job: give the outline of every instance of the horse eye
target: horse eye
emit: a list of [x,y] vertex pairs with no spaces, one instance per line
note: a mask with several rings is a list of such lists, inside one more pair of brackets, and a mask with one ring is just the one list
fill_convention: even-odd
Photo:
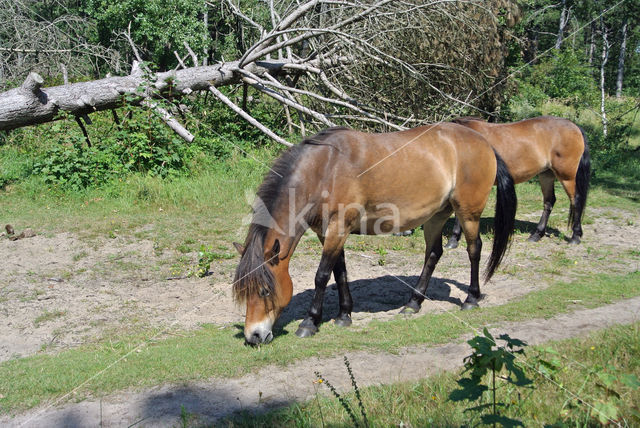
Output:
[[265,288],[261,288],[259,292],[259,296],[262,298],[268,297],[270,294],[269,290]]

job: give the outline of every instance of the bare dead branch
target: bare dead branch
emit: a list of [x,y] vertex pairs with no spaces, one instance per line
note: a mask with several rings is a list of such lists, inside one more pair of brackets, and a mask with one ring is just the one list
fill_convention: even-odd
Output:
[[292,144],[282,138],[269,129],[239,107],[228,98],[214,86],[210,86],[209,91],[214,94],[217,98],[249,123],[274,140],[286,146],[292,146]]
[[144,100],[141,104],[155,111],[167,125],[173,130],[182,138],[187,142],[190,143],[194,140],[194,136],[183,126],[165,109],[159,105],[155,102],[148,100]]
[[80,117],[81,116],[75,116],[75,120],[81,129],[88,147],[92,147],[87,130],[83,122]]
[[197,56],[186,41],[183,41],[183,44],[187,50],[191,57],[195,67],[196,67],[199,65]]

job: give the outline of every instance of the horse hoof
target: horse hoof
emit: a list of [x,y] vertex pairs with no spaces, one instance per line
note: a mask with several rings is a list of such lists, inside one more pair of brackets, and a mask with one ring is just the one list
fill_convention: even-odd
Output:
[[299,337],[302,338],[310,337],[316,334],[318,331],[317,327],[313,326],[314,327],[299,327],[295,334]]
[[352,321],[350,317],[351,316],[346,315],[346,316],[339,317],[334,320],[334,324],[337,326],[342,327],[348,327],[352,325]]
[[420,306],[416,304],[408,303],[400,312],[400,314],[407,315],[412,315],[418,313],[420,309]]
[[535,232],[533,233],[532,233],[528,239],[529,242],[538,242],[541,238],[542,236],[539,234]]
[[474,309],[479,307],[478,303],[472,302],[464,302],[461,308],[462,311]]
[[569,244],[573,244],[576,245],[581,243],[581,241],[579,237],[575,236],[574,237],[573,236],[569,242]]
[[454,249],[458,247],[458,241],[453,239],[449,239],[449,240],[445,246],[446,249]]

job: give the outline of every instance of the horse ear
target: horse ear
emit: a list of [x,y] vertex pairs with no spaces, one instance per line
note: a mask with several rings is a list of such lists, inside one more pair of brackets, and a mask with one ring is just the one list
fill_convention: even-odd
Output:
[[265,255],[265,259],[269,265],[277,265],[279,262],[279,260],[280,244],[278,239],[276,239],[271,250],[269,250]]
[[239,243],[235,242],[233,242],[233,244],[236,249],[239,253],[241,255],[243,255],[245,250],[245,247]]

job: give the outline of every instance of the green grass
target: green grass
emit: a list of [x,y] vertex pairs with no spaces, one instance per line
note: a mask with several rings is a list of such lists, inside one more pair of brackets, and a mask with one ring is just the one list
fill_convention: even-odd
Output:
[[[452,311],[448,313],[430,314],[408,319],[402,317],[386,322],[374,321],[365,326],[342,329],[327,323],[321,326],[320,334],[302,341],[294,335],[298,320],[275,330],[276,338],[272,344],[255,349],[244,347],[241,325],[225,326],[206,326],[201,329],[178,336],[160,335],[154,338],[156,332],[150,331],[146,333],[65,351],[54,355],[39,355],[0,363],[0,405],[2,412],[29,408],[63,395],[89,379],[87,383],[74,394],[74,400],[88,395],[99,396],[127,388],[149,386],[164,382],[181,382],[218,376],[223,377],[240,376],[270,364],[285,365],[301,358],[327,356],[348,350],[361,350],[397,352],[403,347],[420,344],[447,343],[470,331],[467,324],[475,327],[509,321],[515,321],[538,317],[549,317],[576,309],[575,301],[580,301],[580,307],[593,307],[640,294],[640,272],[622,276],[599,275],[570,283],[557,283],[544,290],[531,293],[519,301],[469,312]],[[138,352],[134,351],[140,343],[145,345]],[[110,365],[122,358],[117,364]]]
[[45,184],[37,178],[32,177],[22,182],[8,186],[4,191],[0,191],[0,219],[20,230],[30,226],[37,231],[52,233],[66,231],[86,239],[124,237],[130,239],[152,239],[158,251],[169,248],[184,252],[200,246],[186,243],[226,244],[228,251],[234,251],[230,241],[244,238],[245,228],[241,221],[250,211],[249,205],[252,201],[255,190],[273,157],[269,151],[256,151],[255,159],[239,156],[225,164],[212,162],[206,170],[198,171],[194,176],[163,180],[159,178],[134,175],[125,180],[108,183],[104,187],[76,192],[62,192]]
[[34,325],[36,328],[45,323],[61,317],[65,315],[66,311],[57,310],[55,311],[45,311],[34,320]]
[[[526,348],[525,367],[529,377],[534,380],[534,388],[517,390],[509,388],[498,380],[498,398],[509,405],[503,415],[522,421],[525,426],[546,426],[556,423],[563,423],[569,426],[600,426],[596,418],[590,416],[591,408],[575,399],[568,391],[576,394],[592,407],[607,401],[606,393],[597,385],[601,380],[592,372],[604,367],[605,373],[633,374],[640,378],[640,322],[626,326],[618,326],[594,333],[585,338],[554,342],[533,348]],[[480,422],[477,416],[464,410],[479,403],[454,402],[449,399],[449,394],[458,387],[456,380],[463,376],[459,372],[440,374],[417,382],[361,388],[360,392],[369,424],[373,427],[400,426],[438,426],[442,427],[459,426],[474,426]],[[246,413],[220,422],[215,426],[236,427],[269,427],[273,426],[290,427],[343,427],[352,426],[349,417],[337,400],[323,395],[310,401],[260,415]],[[620,416],[630,426],[637,426],[640,422],[640,412],[637,406],[640,401],[640,389],[632,389],[618,382],[614,386],[615,391],[621,395]],[[549,347],[558,353],[559,368],[549,380],[535,370],[541,360],[550,361]],[[353,392],[344,395],[358,417],[357,400]],[[486,394],[483,402],[489,402]],[[605,368],[612,365],[616,370]]]

